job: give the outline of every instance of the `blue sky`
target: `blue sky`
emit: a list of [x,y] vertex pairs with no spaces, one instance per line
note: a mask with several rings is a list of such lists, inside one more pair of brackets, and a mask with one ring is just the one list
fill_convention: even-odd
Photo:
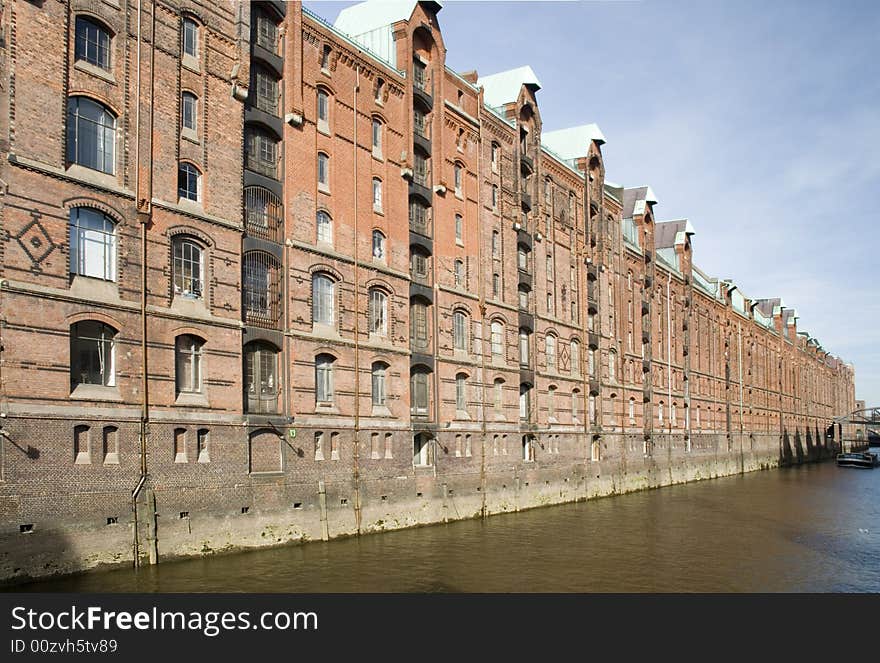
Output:
[[[780,297],[800,314],[799,329],[813,334],[827,350],[856,365],[857,397],[880,406],[880,301],[875,288],[880,239],[874,210],[880,183],[880,2],[693,1],[646,0],[611,2],[444,2],[439,19],[447,49],[447,65],[458,71],[475,69],[482,75],[529,64],[544,85],[538,96],[545,131],[596,121],[607,139],[604,149],[608,180],[627,186],[650,184],[658,196],[658,219],[689,218],[695,227],[694,262],[711,275],[735,280],[748,297]],[[305,2],[306,6],[332,22],[340,10],[355,2]]]

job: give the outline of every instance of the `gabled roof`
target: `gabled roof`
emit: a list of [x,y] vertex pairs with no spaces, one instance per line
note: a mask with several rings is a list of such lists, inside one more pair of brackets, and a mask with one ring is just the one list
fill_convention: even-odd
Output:
[[655,248],[669,248],[679,244],[684,244],[687,236],[695,234],[693,227],[687,219],[661,222],[656,223],[654,236],[655,242]]
[[599,127],[595,124],[586,124],[553,131],[543,131],[541,137],[541,143],[566,161],[575,160],[581,157],[586,157],[588,152],[590,143],[595,140],[601,145],[606,141]]
[[641,187],[624,188],[623,213],[623,218],[630,218],[638,214],[644,214],[646,206],[646,204],[655,204],[658,202],[654,193],[650,186],[639,186]]
[[540,82],[530,66],[526,65],[518,68],[478,78],[477,85],[484,87],[484,104],[496,108],[517,100],[522,86],[526,85],[533,93],[541,88]]
[[[414,0],[368,0],[341,10],[334,23],[334,27],[353,36],[360,35],[382,27],[389,26],[397,22],[408,20],[411,16],[418,2]],[[442,7],[441,3],[434,2],[437,12]]]
[[[368,0],[342,10],[337,17],[333,27],[337,30],[348,35],[351,39],[397,68],[397,54],[391,27],[394,23],[409,20],[418,4],[417,0]],[[436,13],[443,6],[438,2],[429,2],[430,8]]]

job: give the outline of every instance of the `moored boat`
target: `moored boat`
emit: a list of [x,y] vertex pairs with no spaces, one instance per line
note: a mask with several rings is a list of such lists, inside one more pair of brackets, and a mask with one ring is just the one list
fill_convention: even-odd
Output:
[[868,452],[851,452],[847,453],[840,453],[837,457],[837,465],[843,467],[868,468],[872,468],[880,464],[880,457]]

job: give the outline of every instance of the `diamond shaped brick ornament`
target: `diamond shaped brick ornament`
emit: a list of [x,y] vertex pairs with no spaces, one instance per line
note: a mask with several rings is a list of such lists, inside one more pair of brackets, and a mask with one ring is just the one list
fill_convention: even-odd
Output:
[[33,263],[33,268],[38,269],[42,262],[51,254],[55,247],[47,231],[41,222],[39,217],[36,217],[28,224],[14,237]]

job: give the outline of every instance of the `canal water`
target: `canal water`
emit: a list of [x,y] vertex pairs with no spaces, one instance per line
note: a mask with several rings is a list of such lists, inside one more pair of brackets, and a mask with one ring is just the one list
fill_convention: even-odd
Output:
[[327,542],[168,563],[136,572],[128,569],[88,574],[22,586],[17,591],[163,592],[795,592],[880,592],[880,469],[847,469],[824,463],[713,480],[474,520]]

